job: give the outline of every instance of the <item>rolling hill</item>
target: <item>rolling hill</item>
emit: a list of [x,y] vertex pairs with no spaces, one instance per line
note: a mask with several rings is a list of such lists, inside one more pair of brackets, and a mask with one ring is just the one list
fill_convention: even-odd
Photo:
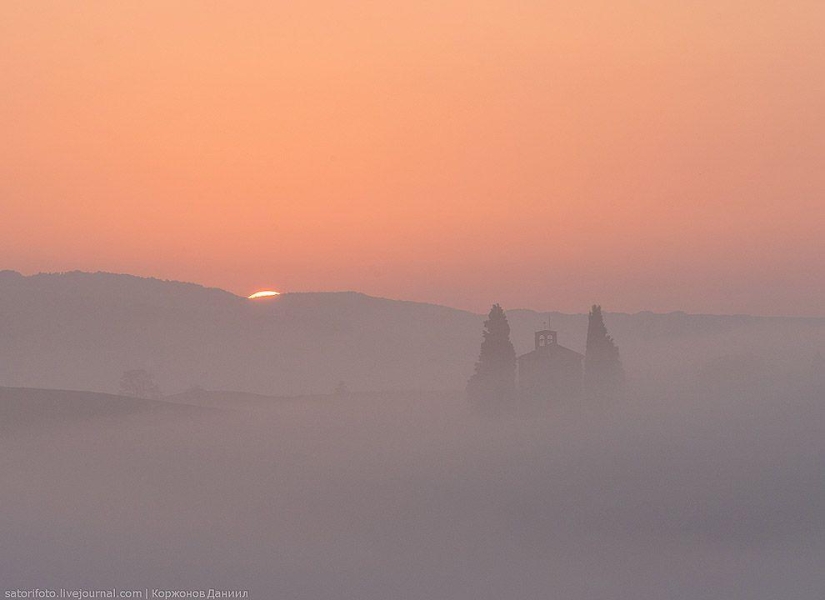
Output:
[[174,416],[190,416],[206,412],[206,409],[158,400],[151,400],[83,391],[0,387],[0,433],[19,432],[41,427],[75,423],[98,419],[112,419],[117,420],[129,417],[161,414],[165,417]]

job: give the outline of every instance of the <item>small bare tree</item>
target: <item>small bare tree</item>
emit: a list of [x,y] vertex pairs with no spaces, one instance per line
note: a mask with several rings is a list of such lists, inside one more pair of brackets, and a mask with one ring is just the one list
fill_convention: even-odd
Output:
[[123,395],[147,399],[158,399],[161,395],[159,387],[150,373],[143,369],[125,370],[120,380],[120,392]]

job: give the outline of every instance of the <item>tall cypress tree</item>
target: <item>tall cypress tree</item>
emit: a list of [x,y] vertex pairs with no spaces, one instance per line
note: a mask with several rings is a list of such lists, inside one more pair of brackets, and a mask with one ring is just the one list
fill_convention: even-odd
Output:
[[476,363],[474,373],[468,383],[467,390],[469,399],[481,408],[490,408],[503,407],[514,398],[515,386],[516,357],[514,347],[510,340],[510,328],[504,310],[496,303],[491,309],[487,319],[484,323],[483,337],[479,359]]
[[593,305],[589,315],[585,360],[585,384],[588,391],[598,395],[615,393],[623,386],[624,376],[617,345],[608,333],[604,323],[601,306]]

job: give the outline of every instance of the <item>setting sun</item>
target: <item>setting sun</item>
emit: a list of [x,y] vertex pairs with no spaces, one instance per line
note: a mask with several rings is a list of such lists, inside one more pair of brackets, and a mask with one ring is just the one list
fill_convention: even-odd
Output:
[[248,299],[257,299],[271,297],[279,296],[280,292],[265,290],[261,291],[251,294],[253,295],[248,296]]

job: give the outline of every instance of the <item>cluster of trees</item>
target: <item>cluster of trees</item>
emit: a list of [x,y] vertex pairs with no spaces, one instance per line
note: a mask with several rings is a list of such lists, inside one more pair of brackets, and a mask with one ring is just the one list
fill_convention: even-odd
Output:
[[[517,399],[516,374],[516,354],[510,338],[510,328],[505,312],[499,304],[494,304],[484,322],[483,337],[479,358],[475,365],[475,370],[467,385],[468,398],[478,407],[484,409],[498,409],[512,404]],[[584,370],[584,388],[590,396],[612,396],[620,390],[624,382],[624,374],[619,355],[618,347],[607,331],[603,318],[601,306],[593,305],[589,314]]]

